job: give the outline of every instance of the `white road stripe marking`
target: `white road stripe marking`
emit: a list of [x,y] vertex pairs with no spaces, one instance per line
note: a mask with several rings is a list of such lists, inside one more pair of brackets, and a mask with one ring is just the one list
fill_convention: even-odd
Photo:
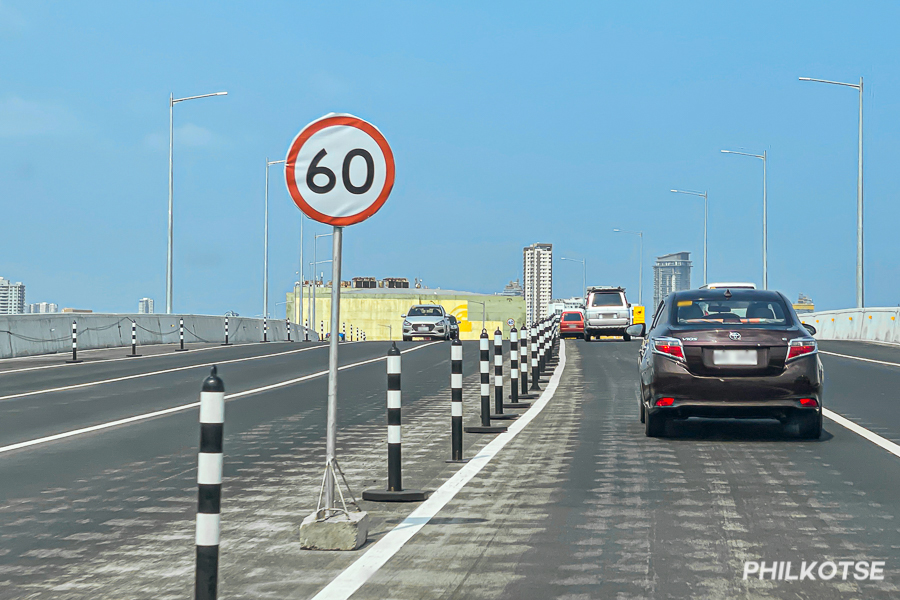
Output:
[[897,444],[877,434],[834,412],[826,408],[823,408],[823,415],[835,422],[886,450],[896,456],[900,457],[900,445]]
[[[45,443],[135,422],[186,410],[200,406],[200,401],[178,406],[87,427],[10,445],[0,447],[0,454]],[[327,369],[313,374],[225,396],[226,401],[298,383],[328,374]],[[339,371],[385,360],[385,356],[338,367]],[[430,342],[430,343],[401,351],[401,354],[412,352],[440,342]]]
[[250,361],[282,356],[324,348],[328,346],[315,346],[279,353],[262,355],[244,358],[198,364],[136,374],[103,380],[52,388],[19,393],[0,397],[0,401],[30,396],[82,388],[157,375],[219,365]]
[[834,356],[867,362],[892,366],[900,367],[900,363],[890,362],[866,358],[850,355],[841,354],[837,353],[819,350],[819,353],[822,354]]
[[560,344],[559,364],[543,393],[528,411],[510,425],[508,431],[500,434],[441,486],[402,522],[389,532],[358,559],[343,571],[315,596],[312,600],[346,600],[362,587],[366,582],[445,506],[476,475],[513,439],[535,418],[552,398],[557,388],[565,363],[565,344]]
[[[0,376],[9,374],[56,368],[64,368],[68,367],[72,368],[87,365],[93,365],[111,362],[128,361],[129,357],[119,357],[117,358],[103,359],[70,364],[65,362],[57,364],[37,366],[10,370],[0,370]],[[220,345],[201,348],[188,349],[183,351],[168,352],[157,354],[149,354],[142,357],[148,359],[178,355],[186,355],[191,353],[212,350],[222,350],[226,348]],[[52,355],[43,354],[38,355],[5,359],[0,360],[0,362],[20,360],[45,358]],[[128,349],[126,345],[121,347],[101,348],[90,350],[79,350],[80,355],[103,350]],[[232,347],[244,347],[252,345],[254,343],[248,343],[244,344],[233,344]],[[61,358],[65,358],[67,354],[66,352],[55,353]],[[136,362],[131,359],[130,362]]]

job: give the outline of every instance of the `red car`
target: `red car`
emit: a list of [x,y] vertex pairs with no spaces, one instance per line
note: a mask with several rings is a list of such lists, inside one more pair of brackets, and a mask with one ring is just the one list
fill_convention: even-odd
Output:
[[560,337],[563,338],[571,337],[576,338],[584,338],[584,313],[579,310],[571,310],[569,311],[564,311],[561,316],[560,327]]

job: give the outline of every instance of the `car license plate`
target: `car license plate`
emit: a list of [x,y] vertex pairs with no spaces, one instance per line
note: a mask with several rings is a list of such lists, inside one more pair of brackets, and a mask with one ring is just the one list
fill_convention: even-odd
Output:
[[428,331],[428,327],[426,326],[418,326],[417,329],[419,331]]
[[725,366],[756,366],[758,362],[758,355],[756,350],[713,350],[713,364]]

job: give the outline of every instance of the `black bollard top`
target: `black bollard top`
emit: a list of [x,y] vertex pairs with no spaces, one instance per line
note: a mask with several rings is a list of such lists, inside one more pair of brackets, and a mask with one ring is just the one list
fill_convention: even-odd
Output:
[[210,375],[204,380],[201,392],[225,392],[223,381],[217,376],[217,367],[214,365],[211,369]]
[[495,332],[494,335],[497,336],[502,336],[502,333],[499,327],[498,327]]
[[510,330],[510,332],[517,332],[517,330],[515,326],[512,326]]
[[480,337],[483,338],[488,338],[487,330],[485,329],[483,329]]
[[392,356],[399,355],[401,354],[399,350],[396,345],[396,342],[392,342],[392,345],[388,352],[388,356]]
[[456,346],[461,345],[461,341],[458,337],[454,339],[453,339],[451,343],[451,345],[452,345]]

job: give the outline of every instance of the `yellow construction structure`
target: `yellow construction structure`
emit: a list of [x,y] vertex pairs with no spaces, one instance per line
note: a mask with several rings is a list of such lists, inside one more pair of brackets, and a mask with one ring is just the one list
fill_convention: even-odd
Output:
[[[342,288],[340,314],[349,338],[352,325],[355,329],[365,331],[367,340],[402,340],[402,317],[414,304],[437,304],[443,306],[446,312],[456,317],[459,322],[461,339],[476,339],[481,335],[482,326],[493,336],[494,331],[499,328],[507,339],[509,331],[508,319],[513,319],[517,328],[521,327],[525,317],[525,302],[522,296],[505,296],[435,289],[397,288]],[[286,295],[286,314],[295,323],[305,323],[312,315],[312,288],[307,285],[303,290],[303,307],[299,306],[300,288]],[[309,325],[318,332],[330,333],[330,315],[331,287],[317,286],[315,290],[314,322]]]

